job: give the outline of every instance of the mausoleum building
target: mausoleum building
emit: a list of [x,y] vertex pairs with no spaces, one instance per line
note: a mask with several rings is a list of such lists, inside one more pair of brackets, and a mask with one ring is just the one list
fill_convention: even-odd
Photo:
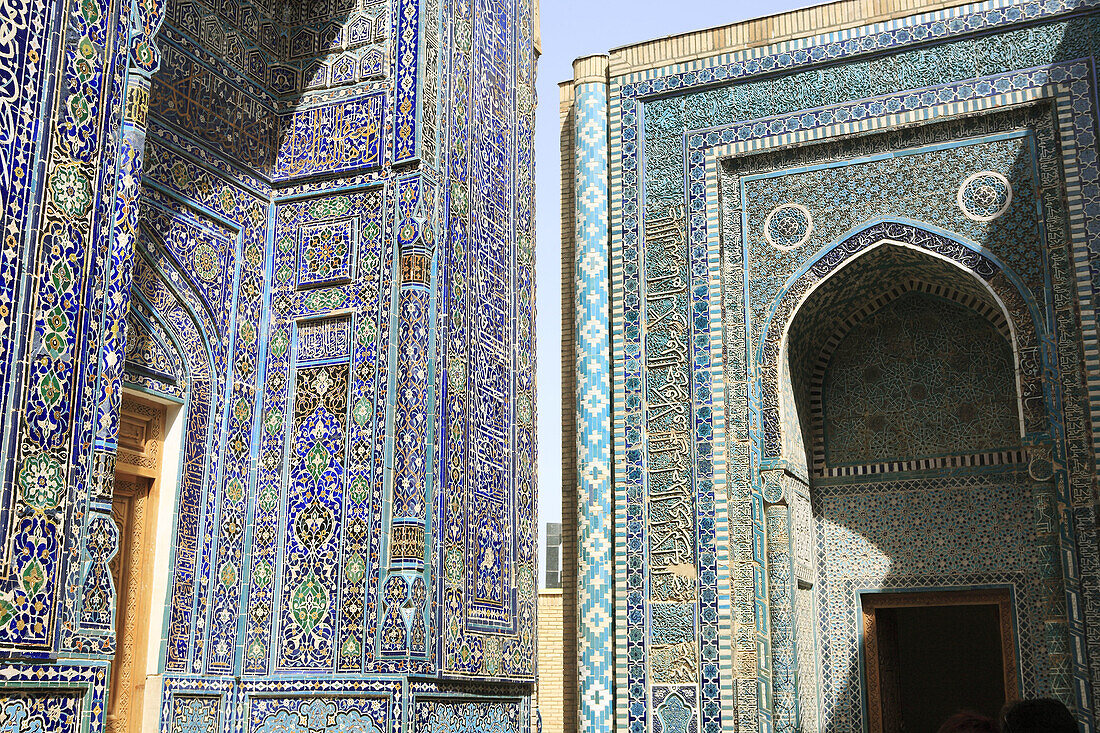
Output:
[[561,84],[566,425],[563,596],[568,655],[564,697],[580,711],[565,730],[670,733],[932,730],[963,705],[994,716],[1006,700],[1054,696],[1074,710],[1082,731],[1094,731],[1100,683],[1100,559],[1097,548],[1097,460],[1100,430],[1100,162],[1097,151],[1099,19],[1096,3],[1071,0],[985,2],[968,5],[912,0],[845,0],[782,15],[633,45],[575,61],[573,80]]
[[533,140],[537,10],[529,0],[15,0],[0,10],[0,218],[0,729],[16,731],[468,732],[529,730],[535,666],[536,563],[533,320],[534,293]]

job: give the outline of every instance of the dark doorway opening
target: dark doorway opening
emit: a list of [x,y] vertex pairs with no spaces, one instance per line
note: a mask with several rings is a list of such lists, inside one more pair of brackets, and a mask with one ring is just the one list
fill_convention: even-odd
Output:
[[863,595],[865,658],[867,675],[868,715],[871,733],[933,733],[950,716],[965,709],[995,718],[1002,705],[1018,696],[1010,594],[1005,590],[916,593],[880,593]]

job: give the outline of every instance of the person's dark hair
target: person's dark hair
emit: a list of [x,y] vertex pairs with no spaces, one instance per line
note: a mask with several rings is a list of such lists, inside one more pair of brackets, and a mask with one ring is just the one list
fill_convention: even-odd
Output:
[[956,714],[947,719],[940,727],[937,733],[998,733],[995,721],[985,716],[969,711],[964,711]]
[[1046,698],[1046,699],[1023,700],[1007,704],[1001,715],[1001,733],[1077,733],[1077,724],[1072,714],[1064,704],[1058,700]]

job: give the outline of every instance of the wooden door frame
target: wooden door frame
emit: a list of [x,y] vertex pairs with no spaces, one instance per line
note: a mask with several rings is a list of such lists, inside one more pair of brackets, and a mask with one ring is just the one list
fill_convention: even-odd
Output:
[[[123,397],[120,421],[120,437],[115,469],[115,496],[129,496],[134,510],[133,519],[139,525],[132,528],[132,537],[120,539],[120,553],[124,546],[129,552],[122,569],[131,568],[126,580],[129,587],[117,589],[115,630],[125,618],[124,634],[116,638],[116,651],[108,684],[108,707],[105,713],[111,714],[119,699],[114,696],[116,675],[123,673],[121,665],[125,664],[125,678],[117,681],[123,685],[118,694],[125,699],[122,719],[118,721],[122,731],[140,731],[143,726],[147,669],[155,555],[163,457],[167,425],[164,405],[126,391]],[[136,598],[130,599],[129,593],[137,593]]]
[[1014,621],[1012,588],[1003,586],[994,588],[892,592],[888,590],[864,591],[859,593],[862,616],[862,636],[866,707],[868,715],[868,730],[872,733],[883,733],[882,700],[876,613],[879,609],[938,606],[997,605],[1003,665],[1004,685],[1006,703],[1019,698],[1016,626]]

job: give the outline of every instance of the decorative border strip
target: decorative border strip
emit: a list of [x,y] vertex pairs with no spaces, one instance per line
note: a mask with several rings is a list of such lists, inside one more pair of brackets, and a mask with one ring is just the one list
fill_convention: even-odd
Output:
[[1057,0],[1020,3],[1013,0],[991,0],[891,20],[773,44],[730,52],[692,61],[620,75],[611,80],[613,86],[637,85],[631,96],[638,98],[664,93],[689,91],[692,87],[735,81],[754,76],[804,68],[816,64],[846,60],[856,56],[913,45],[955,40],[962,34],[991,30],[1044,20],[1094,8],[1093,0]]
[[578,730],[588,733],[613,730],[613,656],[612,555],[613,537],[611,483],[611,416],[608,389],[611,377],[607,235],[608,145],[607,84],[587,83],[576,86],[575,154],[577,242],[575,252],[575,320],[578,506],[578,633],[580,717]]
[[895,461],[864,465],[832,467],[815,472],[814,476],[832,478],[880,475],[884,474],[941,469],[948,469],[997,466],[1026,463],[1029,455],[1027,450],[1022,448],[1008,450]]
[[107,704],[109,661],[89,660],[82,662],[63,664],[7,664],[0,668],[0,680],[3,684],[5,692],[32,691],[41,693],[56,692],[61,693],[67,690],[79,690],[83,695],[82,707],[87,717],[80,721],[80,731],[100,731],[105,721]]

